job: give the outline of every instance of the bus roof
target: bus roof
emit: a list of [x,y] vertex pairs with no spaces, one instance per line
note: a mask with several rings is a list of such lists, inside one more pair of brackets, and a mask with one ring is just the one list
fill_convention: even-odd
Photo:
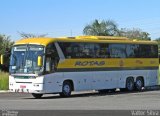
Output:
[[30,38],[22,39],[16,42],[15,45],[26,44],[34,44],[47,46],[49,43],[56,42],[87,42],[102,43],[123,43],[138,44],[157,44],[157,42],[153,41],[142,41],[134,39],[134,40],[129,39],[125,37],[121,37],[107,36],[78,36],[74,37],[68,37],[52,38],[43,37],[39,38]]

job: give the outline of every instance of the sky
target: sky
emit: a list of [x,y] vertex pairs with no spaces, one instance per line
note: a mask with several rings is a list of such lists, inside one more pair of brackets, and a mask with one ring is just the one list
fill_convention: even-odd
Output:
[[100,21],[105,20],[114,20],[117,24],[119,29],[122,28],[139,28],[143,31],[150,33],[150,36],[153,40],[160,37],[160,0],[0,0],[0,34],[4,34],[11,37],[9,38],[15,41],[21,38],[19,33],[24,32],[24,33],[43,34],[47,34],[47,36],[52,37],[75,36],[83,34],[83,28],[88,24],[92,23],[96,18]]

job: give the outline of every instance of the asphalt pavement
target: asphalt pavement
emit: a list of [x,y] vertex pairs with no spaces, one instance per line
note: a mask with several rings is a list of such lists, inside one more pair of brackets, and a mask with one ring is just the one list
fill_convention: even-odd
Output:
[[58,95],[50,94],[45,95],[40,99],[34,99],[31,94],[19,93],[0,93],[0,110],[159,110],[160,108],[160,91],[156,89],[156,91],[132,92],[133,93],[125,92],[117,92],[104,94],[100,94],[96,92],[91,92],[93,91],[87,92],[73,93],[72,97],[66,98],[62,98]]

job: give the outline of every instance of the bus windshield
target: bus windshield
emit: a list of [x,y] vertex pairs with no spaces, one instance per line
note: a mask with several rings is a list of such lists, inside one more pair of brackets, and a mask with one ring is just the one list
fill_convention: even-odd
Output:
[[42,73],[44,69],[44,62],[42,66],[42,67],[37,66],[37,60],[38,56],[42,56],[44,61],[44,47],[40,45],[16,45],[18,46],[14,46],[12,49],[10,63],[10,72],[11,74],[16,73],[23,73],[38,74]]

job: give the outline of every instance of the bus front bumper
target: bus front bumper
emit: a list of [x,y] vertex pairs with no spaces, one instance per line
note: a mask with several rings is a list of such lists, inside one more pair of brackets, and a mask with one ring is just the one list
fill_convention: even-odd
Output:
[[9,88],[10,92],[15,92],[30,93],[45,93],[45,91],[43,89],[43,82],[42,84],[38,83],[39,84],[33,84],[19,83],[13,84],[15,83],[11,84],[10,83]]

